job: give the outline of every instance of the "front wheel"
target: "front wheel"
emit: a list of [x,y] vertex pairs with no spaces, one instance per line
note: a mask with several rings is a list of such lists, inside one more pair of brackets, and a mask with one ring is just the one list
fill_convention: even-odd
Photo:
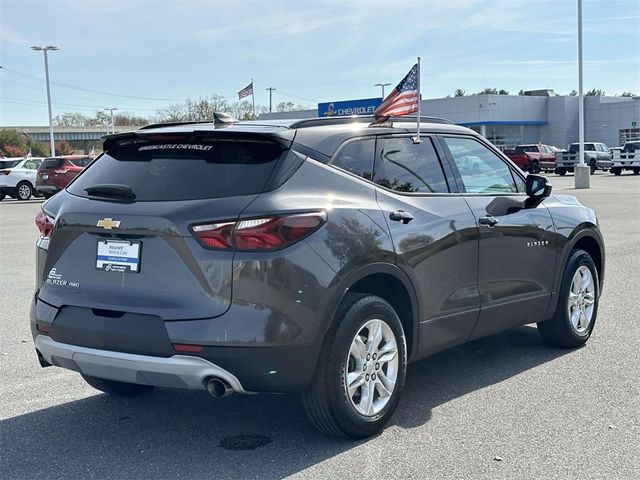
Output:
[[321,354],[315,377],[311,386],[302,396],[306,414],[315,427],[324,433],[355,438],[364,438],[378,433],[390,419],[396,409],[405,380],[407,359],[405,336],[401,322],[393,307],[382,298],[371,295],[350,295],[337,317],[336,325],[329,333]]
[[84,375],[81,375],[86,382],[94,388],[108,394],[120,396],[132,396],[137,395],[151,391],[154,387],[150,385],[145,385],[122,382]]
[[567,172],[566,169],[561,168],[557,168],[559,169],[556,169],[556,173],[561,176],[565,176]]
[[636,175],[640,175],[640,168],[633,168],[632,170],[635,176]]
[[571,254],[564,269],[562,283],[555,314],[551,319],[537,324],[540,335],[548,343],[554,346],[569,348],[579,347],[587,342],[593,330],[597,315],[599,300],[599,286],[597,270],[591,257],[585,250],[574,250]]
[[21,201],[26,200],[27,200],[32,197],[33,191],[33,190],[31,186],[28,182],[20,182],[16,187],[17,199]]
[[1,193],[0,194],[0,201],[4,200],[4,199],[6,196],[7,195],[3,192]]
[[622,171],[622,169],[620,168],[614,167],[616,168],[611,168],[610,172],[617,176],[621,175]]

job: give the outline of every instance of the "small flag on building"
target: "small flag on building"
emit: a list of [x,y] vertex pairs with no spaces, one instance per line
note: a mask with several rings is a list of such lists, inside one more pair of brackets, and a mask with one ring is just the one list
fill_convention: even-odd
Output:
[[238,94],[239,100],[247,96],[252,95],[253,95],[253,80],[249,85],[238,92]]
[[419,111],[419,67],[416,63],[409,72],[403,79],[390,93],[378,107],[374,113],[374,117],[377,122],[385,121],[390,117],[402,116]]

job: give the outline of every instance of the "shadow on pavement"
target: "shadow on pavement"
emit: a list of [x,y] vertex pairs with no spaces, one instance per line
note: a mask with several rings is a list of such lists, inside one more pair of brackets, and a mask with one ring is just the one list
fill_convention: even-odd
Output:
[[[153,393],[142,397],[116,398],[101,394],[6,420],[0,423],[2,478],[242,478],[279,478],[290,475],[363,443],[326,437],[316,432],[306,419],[298,397],[294,395],[233,396],[215,401],[203,392],[159,389]],[[391,425],[407,429],[424,425],[431,417],[433,408],[473,391],[497,383],[563,355],[569,351],[549,348],[542,343],[534,327],[520,328],[462,346],[411,365],[403,397]],[[257,448],[253,450],[223,449],[221,445],[233,444],[239,438],[258,438]]]
[[36,204],[43,203],[45,199],[43,198],[37,198],[33,197],[28,200],[18,200],[10,198],[7,197],[1,201],[0,200],[0,205],[21,205]]

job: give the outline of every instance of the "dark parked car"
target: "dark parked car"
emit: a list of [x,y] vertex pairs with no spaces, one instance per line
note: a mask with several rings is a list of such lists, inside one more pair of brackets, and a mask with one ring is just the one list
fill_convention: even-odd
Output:
[[47,198],[66,187],[93,159],[92,157],[79,155],[63,156],[46,158],[39,167],[36,182],[36,190]]
[[594,327],[604,275],[604,248],[595,213],[568,195],[553,195],[546,177],[524,174],[492,145],[471,130],[437,119],[424,119],[420,141],[416,142],[416,119],[406,119],[370,126],[371,118],[336,118],[270,122],[235,122],[217,115],[215,123],[159,125],[107,137],[103,154],[59,194],[46,201],[36,219],[41,235],[37,243],[37,289],[31,309],[32,332],[41,366],[55,365],[79,372],[90,385],[107,393],[129,395],[145,392],[156,386],[207,390],[216,398],[234,392],[300,392],[309,418],[324,433],[363,438],[379,431],[397,408],[408,363],[453,346],[523,324],[536,323],[543,339],[556,346],[576,347],[586,343]]

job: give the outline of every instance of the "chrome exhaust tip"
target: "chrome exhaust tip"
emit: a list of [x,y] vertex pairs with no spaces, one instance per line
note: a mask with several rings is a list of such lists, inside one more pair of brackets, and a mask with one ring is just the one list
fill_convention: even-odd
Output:
[[225,379],[214,377],[210,378],[206,381],[206,388],[210,395],[216,398],[221,398],[230,395],[234,392],[232,388],[229,383]]

